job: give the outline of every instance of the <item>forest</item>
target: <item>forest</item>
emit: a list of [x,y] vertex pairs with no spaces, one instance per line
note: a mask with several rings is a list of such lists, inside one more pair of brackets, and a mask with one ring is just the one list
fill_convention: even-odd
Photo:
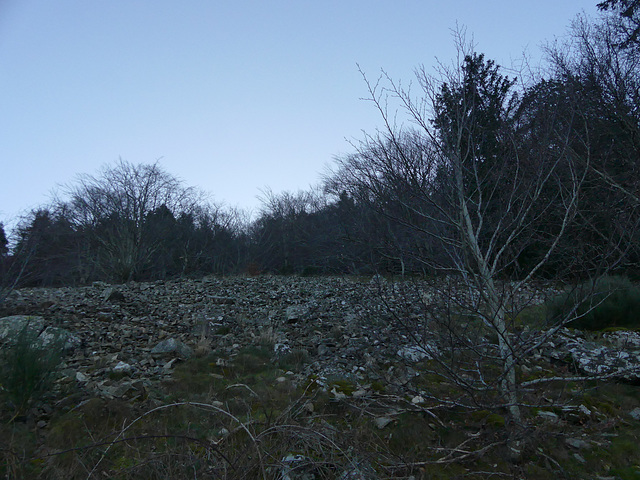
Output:
[[1,282],[4,291],[19,286],[85,285],[94,281],[123,282],[218,274],[363,274],[434,275],[442,272],[491,270],[490,275],[502,278],[586,278],[609,272],[638,276],[638,208],[640,201],[640,54],[637,37],[637,3],[608,1],[599,6],[609,13],[596,21],[578,17],[571,28],[568,40],[548,46],[543,68],[523,68],[517,75],[472,49],[460,32],[456,40],[461,59],[434,74],[423,67],[416,69],[415,91],[408,91],[384,72],[378,79],[362,74],[372,105],[379,110],[383,127],[352,144],[352,152],[337,158],[316,187],[296,192],[264,192],[257,217],[210,202],[205,193],[184,183],[158,163],[136,164],[123,159],[97,173],[84,173],[65,186],[49,204],[25,214],[11,233],[0,229]]

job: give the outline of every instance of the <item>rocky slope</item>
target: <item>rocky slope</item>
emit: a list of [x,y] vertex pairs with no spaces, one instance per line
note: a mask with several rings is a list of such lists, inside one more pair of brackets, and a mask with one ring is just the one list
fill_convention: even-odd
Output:
[[[14,292],[0,308],[0,317],[19,315],[40,317],[37,328],[55,327],[71,333],[63,372],[68,380],[80,382],[90,391],[106,396],[120,396],[170,375],[174,365],[186,357],[217,353],[222,363],[242,348],[254,344],[271,344],[278,354],[293,352],[310,360],[299,377],[335,375],[374,379],[392,375],[395,383],[402,383],[402,376],[411,375],[410,364],[436,351],[425,351],[428,341],[416,345],[416,339],[398,332],[399,316],[414,316],[411,307],[425,291],[411,285],[400,290],[380,279],[274,277],[215,277],[117,285],[98,283],[84,287],[25,289]],[[634,332],[619,332],[588,339],[583,333],[563,329],[531,352],[530,360],[572,361],[583,374],[611,374],[621,370],[620,378],[637,381],[640,362],[640,336]],[[409,365],[408,369],[397,369],[398,359]],[[120,373],[127,378],[114,381],[112,373]],[[7,319],[5,323],[15,323],[15,319]]]

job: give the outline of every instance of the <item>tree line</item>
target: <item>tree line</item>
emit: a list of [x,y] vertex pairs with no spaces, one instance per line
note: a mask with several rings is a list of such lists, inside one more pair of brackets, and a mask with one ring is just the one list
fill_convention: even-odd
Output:
[[[424,68],[416,70],[417,95],[404,89],[385,73],[374,82],[364,76],[372,104],[380,111],[384,127],[354,143],[353,153],[337,158],[318,188],[292,193],[265,192],[257,219],[249,221],[245,213],[215,205],[199,190],[189,187],[157,164],[135,164],[122,160],[94,175],[84,174],[62,189],[58,199],[26,215],[9,237],[0,227],[0,254],[4,286],[16,281],[25,286],[77,285],[98,280],[120,282],[188,276],[242,273],[329,274],[388,272],[400,274],[432,274],[442,271],[492,271],[492,275],[514,278],[568,274],[578,278],[606,268],[637,274],[639,261],[640,151],[640,50],[637,38],[638,9],[635,2],[609,1],[599,5],[610,13],[595,22],[579,17],[570,29],[570,41],[548,47],[546,72],[514,76],[458,39],[461,61],[432,75]],[[407,121],[401,129],[393,123],[398,110]],[[387,110],[395,101],[397,111]]]

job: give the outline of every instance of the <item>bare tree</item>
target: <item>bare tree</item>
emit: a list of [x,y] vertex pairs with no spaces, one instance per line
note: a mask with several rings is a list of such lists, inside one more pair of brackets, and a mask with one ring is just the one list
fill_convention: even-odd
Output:
[[[454,403],[475,409],[488,403],[507,410],[512,425],[522,424],[522,394],[517,377],[518,364],[541,338],[528,344],[515,328],[515,318],[532,301],[531,282],[562,253],[564,235],[576,221],[580,198],[590,168],[589,145],[583,135],[579,106],[560,89],[546,88],[546,101],[536,102],[529,91],[516,91],[516,81],[501,74],[498,66],[467,48],[461,40],[458,61],[451,69],[443,66],[435,77],[422,68],[416,72],[420,91],[417,96],[385,74],[374,84],[365,78],[371,101],[383,117],[384,130],[361,141],[355,153],[339,159],[333,182],[334,191],[342,189],[355,196],[377,198],[381,213],[428,239],[433,247],[419,257],[434,270],[454,275],[436,278],[432,292],[424,292],[421,319],[422,330],[407,332],[439,366],[436,373],[449,379],[467,395]],[[584,142],[583,156],[577,159],[576,143]],[[519,448],[515,432],[510,444],[515,455]],[[555,324],[556,329],[572,319],[568,317]],[[434,349],[448,352],[438,360]],[[394,101],[399,103],[399,112],[388,107]],[[594,258],[592,264],[592,274],[601,261]],[[438,332],[442,332],[433,346],[430,339]],[[396,125],[402,117],[410,127]],[[490,399],[495,390],[499,397]]]
[[640,0],[606,0],[597,4],[598,8],[603,11],[611,11],[615,15],[611,20],[615,21],[616,27],[616,32],[619,37],[615,46],[625,49],[630,49],[637,48],[640,43]]
[[125,281],[133,279],[157,248],[160,240],[146,235],[145,223],[148,215],[161,207],[165,207],[173,214],[193,212],[203,200],[203,195],[194,189],[184,187],[181,181],[163,170],[158,163],[135,165],[121,159],[115,166],[104,167],[101,173],[97,176],[86,174],[79,176],[77,182],[64,188],[64,194],[70,199],[63,202],[71,220],[78,227],[94,233],[93,237],[100,267],[116,279]]

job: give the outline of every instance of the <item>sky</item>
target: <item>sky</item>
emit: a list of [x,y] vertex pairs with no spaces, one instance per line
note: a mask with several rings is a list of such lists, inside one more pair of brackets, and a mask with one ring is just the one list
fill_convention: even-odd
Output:
[[567,34],[567,27],[580,12],[596,17],[596,0],[287,0],[0,0],[0,221],[11,226],[21,214],[50,202],[52,192],[84,173],[94,174],[120,158],[133,163],[159,163],[165,170],[191,185],[211,193],[214,202],[258,212],[261,192],[302,191],[317,183],[335,156],[353,151],[351,144],[383,124],[373,105],[365,100],[367,89],[357,65],[374,81],[383,69],[393,78],[409,82],[416,67],[450,62],[456,55],[452,31],[463,26],[479,51],[507,68],[527,54],[535,65],[541,57],[540,45]]

